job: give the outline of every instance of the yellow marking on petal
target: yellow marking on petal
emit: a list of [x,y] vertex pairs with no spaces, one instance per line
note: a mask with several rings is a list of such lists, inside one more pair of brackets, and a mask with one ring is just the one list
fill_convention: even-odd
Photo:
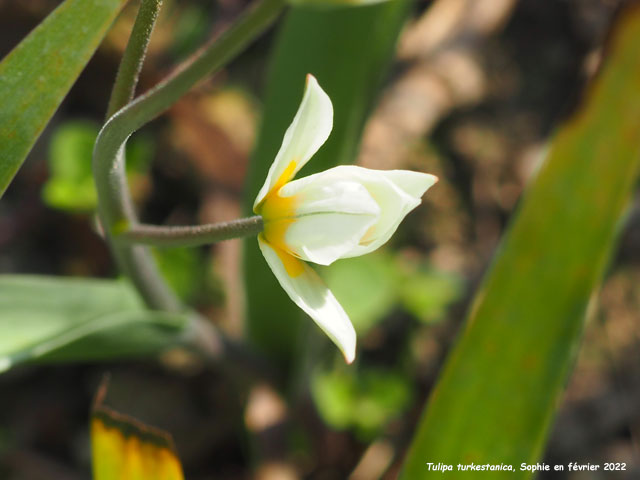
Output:
[[265,238],[270,244],[275,246],[282,250],[287,251],[289,250],[286,243],[286,234],[288,227],[296,220],[293,218],[283,218],[283,219],[271,221],[265,221],[263,233]]
[[287,166],[273,186],[268,195],[278,191],[278,190],[292,179],[295,175],[295,171],[297,164],[296,160],[292,160]]
[[264,223],[274,222],[286,219],[292,219],[296,216],[295,211],[297,204],[297,200],[295,196],[285,197],[280,196],[278,192],[276,191],[267,196],[260,208],[259,213],[263,218]]
[[297,165],[297,161],[291,161],[281,174],[277,180],[259,204],[254,207],[254,213],[264,216],[263,209],[265,204],[270,197],[276,196],[281,187],[290,181],[295,175],[295,170]]
[[264,225],[264,238],[273,246],[288,254],[288,248],[286,244],[285,237],[287,229],[295,220],[295,212],[297,201],[295,197],[284,197],[280,196],[279,191],[295,174],[296,162],[292,160],[280,176],[274,186],[256,210],[263,217]]
[[[290,254],[285,250],[277,246],[267,242],[275,252],[278,256],[282,263],[287,273],[290,277],[295,278],[301,275],[304,271],[304,264],[302,261]],[[264,236],[263,235],[263,240],[267,241]]]
[[304,265],[302,261],[290,254],[285,250],[277,246],[270,243],[265,237],[263,231],[260,235],[261,241],[269,245],[273,250],[279,258],[283,265],[288,275],[293,278],[297,277],[304,272]]
[[369,244],[375,240],[376,230],[376,223],[369,228],[361,238],[359,242],[360,245],[365,246]]
[[295,210],[297,202],[295,197],[281,197],[277,192],[273,195],[270,195],[265,202],[261,210],[261,214],[264,222],[264,229],[263,233],[266,240],[271,244],[285,251],[289,250],[287,246],[285,237],[288,227],[296,221]]

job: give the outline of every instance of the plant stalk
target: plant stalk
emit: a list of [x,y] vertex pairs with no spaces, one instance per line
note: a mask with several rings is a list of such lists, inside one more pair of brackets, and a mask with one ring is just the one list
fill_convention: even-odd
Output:
[[284,0],[261,0],[231,27],[218,38],[211,41],[159,84],[118,111],[104,125],[97,138],[93,156],[93,168],[98,196],[98,211],[104,230],[121,270],[130,278],[150,308],[172,311],[182,310],[180,303],[162,278],[147,248],[140,245],[133,246],[124,242],[113,242],[113,238],[139,225],[132,203],[126,180],[124,150],[125,143],[131,134],[164,111],[204,77],[216,71],[237,55],[272,24],[287,4]]
[[130,37],[122,57],[111,94],[106,115],[107,119],[133,99],[149,42],[162,4],[162,0],[142,0],[136,18]]
[[199,246],[252,235],[256,235],[263,230],[263,221],[260,215],[226,222],[193,226],[163,226],[140,224],[134,226],[116,237],[116,241],[122,241],[132,244],[144,244],[159,247],[176,247]]

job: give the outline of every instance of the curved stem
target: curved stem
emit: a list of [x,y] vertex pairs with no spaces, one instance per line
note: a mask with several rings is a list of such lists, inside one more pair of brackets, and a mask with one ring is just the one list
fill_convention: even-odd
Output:
[[[165,110],[204,77],[214,72],[235,56],[268,27],[285,7],[285,0],[261,0],[236,23],[216,40],[211,42],[193,56],[172,74],[154,88],[139,97],[112,116],[103,127],[97,138],[93,155],[93,168],[98,196],[98,210],[107,238],[120,234],[137,225],[138,221],[132,204],[126,181],[124,151],[125,142],[132,133]],[[140,245],[132,246],[122,242],[110,242],[116,258],[122,271],[131,279],[149,307],[171,311],[181,310],[180,304],[163,280],[148,250]]]
[[132,100],[146,53],[147,48],[162,4],[162,0],[142,0],[136,18],[130,37],[122,57],[111,94],[106,115],[107,119]]
[[175,247],[198,246],[251,235],[256,235],[263,230],[263,221],[260,215],[226,222],[193,226],[163,226],[139,224],[120,234],[116,237],[116,241],[123,241],[129,243],[152,245],[159,247]]

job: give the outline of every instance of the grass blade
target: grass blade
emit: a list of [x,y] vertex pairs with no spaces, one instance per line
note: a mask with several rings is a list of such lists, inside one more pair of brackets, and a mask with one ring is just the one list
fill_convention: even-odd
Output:
[[556,134],[547,158],[525,196],[517,216],[472,307],[466,326],[448,359],[419,425],[400,478],[412,480],[442,476],[442,471],[428,471],[427,462],[451,464],[456,472],[456,464],[511,464],[517,473],[493,471],[491,478],[525,478],[531,474],[519,470],[521,462],[535,463],[543,452],[544,444],[580,340],[589,298],[601,277],[615,242],[617,228],[636,182],[640,161],[640,60],[638,45],[640,37],[640,8],[637,4],[621,13],[611,36],[603,67],[577,112]]
[[0,197],[4,193],[42,131],[95,51],[125,0],[66,0],[41,23],[16,47],[0,63],[0,97],[2,101],[0,113]]

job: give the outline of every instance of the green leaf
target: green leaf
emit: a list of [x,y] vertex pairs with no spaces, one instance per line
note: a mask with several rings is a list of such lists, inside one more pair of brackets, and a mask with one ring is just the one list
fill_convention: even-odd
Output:
[[460,298],[463,291],[463,281],[457,274],[441,272],[421,264],[416,265],[403,262],[404,278],[398,286],[400,301],[404,308],[422,322],[431,323],[442,319],[448,306]]
[[63,210],[76,211],[94,211],[97,201],[97,196],[92,174],[91,163],[91,157],[94,143],[98,133],[98,127],[92,123],[79,122],[62,125],[52,134],[49,151],[49,164],[50,176],[43,188],[43,199],[49,206]]
[[398,284],[400,276],[394,257],[388,253],[377,252],[366,256],[342,260],[324,269],[324,278],[327,284],[347,313],[359,335],[363,334],[372,327],[391,310],[398,300]]
[[164,278],[185,304],[197,305],[200,301],[209,304],[224,304],[224,292],[220,280],[215,274],[207,258],[201,250],[193,248],[158,248],[152,250],[153,255]]
[[359,372],[338,370],[332,372],[316,373],[312,383],[312,393],[314,401],[320,414],[327,423],[337,429],[352,429],[362,440],[370,440],[379,434],[381,429],[393,418],[399,416],[408,405],[412,395],[410,381],[401,373],[379,369],[367,369]]
[[462,282],[458,275],[438,271],[421,262],[409,261],[383,250],[364,256],[342,260],[322,269],[321,273],[327,284],[349,316],[359,336],[364,334],[381,320],[396,306],[400,305],[420,321],[430,323],[442,319],[447,307],[459,298],[462,292]]
[[35,142],[101,41],[116,15],[126,0],[67,0],[55,10],[0,62],[0,97],[2,101],[0,112],[0,196],[3,194]]
[[178,343],[187,325],[187,316],[146,310],[131,286],[123,281],[78,279],[53,277],[0,275],[0,305],[2,332],[0,339],[0,372],[22,362],[51,362],[101,360],[153,354]]
[[[374,6],[350,9],[324,10],[293,8],[288,14],[281,28],[270,64],[270,72],[267,83],[263,121],[257,144],[248,173],[247,195],[245,202],[248,211],[265,179],[268,170],[280,146],[286,129],[291,122],[301,99],[307,73],[313,74],[332,100],[334,108],[334,127],[328,141],[298,175],[300,177],[341,164],[353,163],[365,118],[391,56],[395,42],[411,2],[404,0],[396,0]],[[256,239],[245,242],[244,265],[245,269],[248,331],[255,344],[281,362],[286,364],[291,357],[302,325],[301,320],[309,321],[289,299],[278,284],[258,250]]]
[[640,9],[637,5],[621,14],[607,49],[602,70],[586,94],[584,103],[573,117],[556,135],[545,163],[528,189],[518,213],[472,306],[466,326],[448,359],[418,428],[400,477],[406,479],[440,478],[442,472],[428,471],[426,462],[452,464],[511,464],[517,472],[492,472],[491,478],[528,478],[530,473],[520,471],[520,463],[535,463],[543,452],[544,444],[579,344],[588,301],[602,275],[615,242],[618,226],[636,181],[640,163],[640,60],[638,45],[640,34]]

